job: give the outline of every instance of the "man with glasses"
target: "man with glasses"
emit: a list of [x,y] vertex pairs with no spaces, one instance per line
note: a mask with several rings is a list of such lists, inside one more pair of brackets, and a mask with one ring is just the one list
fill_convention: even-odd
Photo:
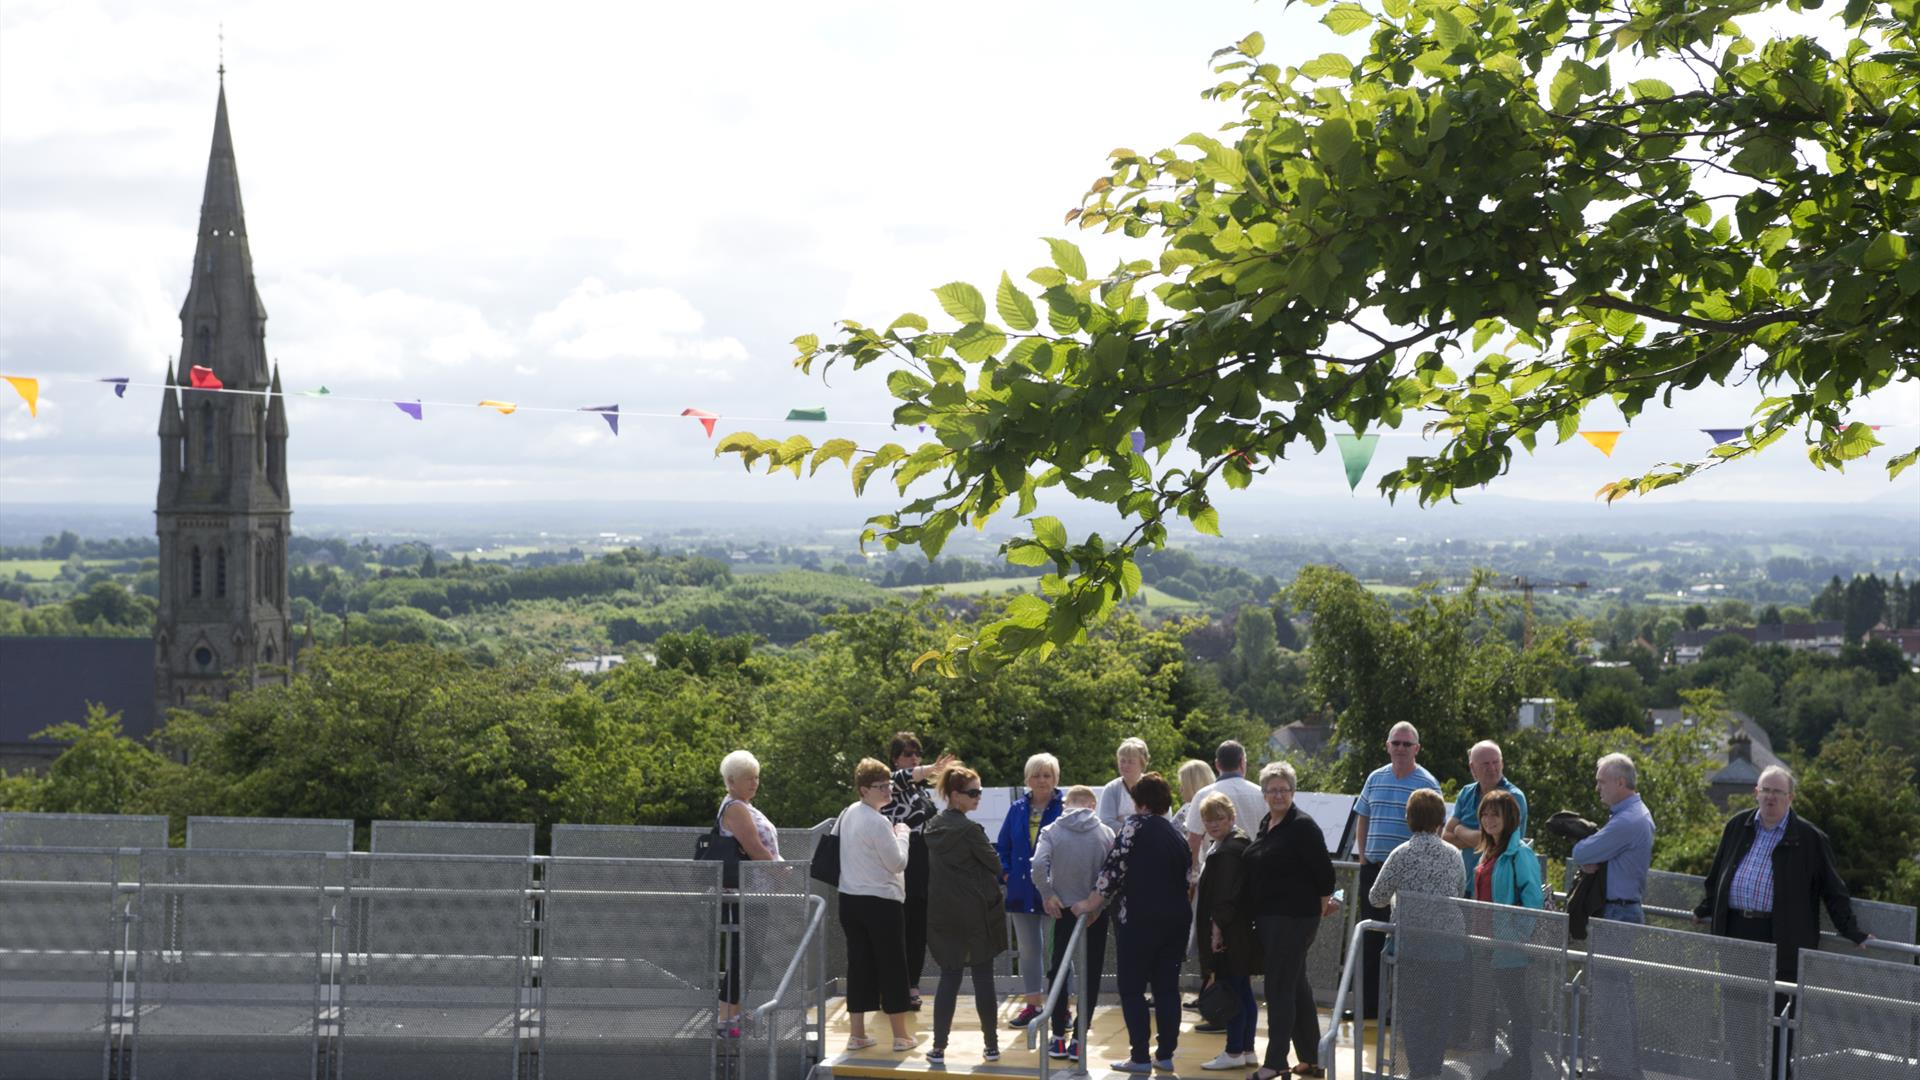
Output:
[[1858,945],[1872,936],[1858,929],[1847,888],[1837,871],[1827,835],[1791,811],[1796,786],[1795,777],[1786,767],[1776,765],[1763,769],[1755,788],[1757,808],[1736,813],[1728,820],[1704,885],[1704,896],[1695,910],[1696,921],[1710,922],[1713,934],[1777,945],[1777,979],[1797,982],[1798,951],[1818,948],[1820,933],[1818,906],[1824,904],[1839,934]]
[[[1412,724],[1401,721],[1390,729],[1386,746],[1390,763],[1373,771],[1366,779],[1354,810],[1357,819],[1355,845],[1361,856],[1359,891],[1362,919],[1389,920],[1391,909],[1373,906],[1368,897],[1388,855],[1412,835],[1406,819],[1406,805],[1413,792],[1424,788],[1440,791],[1438,781],[1415,760],[1420,746],[1418,732]],[[1382,933],[1368,932],[1363,939],[1364,1017],[1371,1020],[1378,1016],[1380,955],[1385,941]]]
[[[1777,765],[1764,768],[1755,785],[1756,808],[1735,813],[1727,822],[1704,886],[1704,897],[1695,910],[1695,922],[1709,922],[1715,935],[1775,944],[1776,979],[1796,983],[1800,949],[1817,949],[1820,937],[1818,906],[1823,902],[1838,932],[1857,945],[1872,937],[1859,929],[1852,909],[1850,895],[1835,866],[1829,840],[1823,832],[1791,811],[1797,781],[1787,768]],[[1785,995],[1775,995],[1774,1013],[1785,1006]],[[1752,996],[1740,994],[1751,1010]]]

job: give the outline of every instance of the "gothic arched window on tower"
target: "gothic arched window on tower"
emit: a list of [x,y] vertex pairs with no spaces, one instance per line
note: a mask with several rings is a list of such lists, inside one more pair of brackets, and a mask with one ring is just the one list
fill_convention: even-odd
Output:
[[227,594],[227,554],[224,547],[216,548],[215,557],[215,597],[224,598]]
[[266,602],[269,598],[267,584],[267,573],[268,557],[267,542],[263,540],[256,545],[255,574],[257,584],[256,591],[256,597],[261,602]]
[[217,447],[215,434],[216,422],[212,404],[208,402],[201,405],[201,426],[202,464],[209,467],[214,466]]
[[191,549],[190,564],[190,595],[194,598],[199,598],[203,592],[202,557],[201,550],[196,546]]
[[203,365],[211,366],[211,347],[212,331],[209,326],[203,325],[198,328],[196,338],[198,362]]

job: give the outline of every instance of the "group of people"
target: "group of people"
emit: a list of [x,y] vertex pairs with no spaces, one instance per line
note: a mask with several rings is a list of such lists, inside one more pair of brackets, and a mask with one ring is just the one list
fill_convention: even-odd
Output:
[[[1223,1031],[1226,1045],[1203,1069],[1255,1068],[1248,1080],[1325,1075],[1317,1058],[1321,1031],[1305,962],[1322,920],[1339,909],[1331,856],[1321,826],[1294,804],[1298,776],[1286,762],[1271,762],[1249,781],[1244,747],[1223,742],[1212,766],[1190,761],[1178,771],[1183,806],[1173,815],[1173,788],[1151,765],[1147,744],[1131,737],[1116,748],[1116,777],[1100,788],[1061,788],[1058,759],[1041,752],[1026,761],[1023,788],[992,841],[970,816],[984,796],[980,775],[948,755],[928,764],[913,732],[899,732],[890,744],[892,766],[864,758],[854,770],[855,801],[834,822],[840,845],[839,918],[847,939],[850,1051],[871,1047],[866,1014],[886,1014],[895,1052],[917,1048],[906,1014],[922,1007],[920,985],[929,953],[938,970],[929,1061],[943,1062],[962,984],[970,982],[989,1061],[999,1059],[993,967],[1012,931],[1024,999],[1011,1025],[1051,1024],[1050,1057],[1079,1059],[1067,994],[1042,1018],[1045,991],[1064,961],[1076,921],[1087,918],[1084,1009],[1095,1008],[1107,935],[1114,936],[1118,987],[1131,1053],[1111,1068],[1132,1074],[1171,1069],[1181,1033],[1180,967],[1192,952],[1204,977],[1239,1004]],[[1552,897],[1530,847],[1527,796],[1505,776],[1501,748],[1486,740],[1469,751],[1470,782],[1447,807],[1436,779],[1418,763],[1419,731],[1403,722],[1387,735],[1388,763],[1367,776],[1355,806],[1362,918],[1388,920],[1399,897],[1422,893],[1538,910]],[[1850,940],[1863,941],[1824,833],[1791,814],[1793,775],[1777,765],[1760,775],[1756,807],[1729,820],[1697,916],[1717,933],[1776,943],[1780,978],[1793,979],[1799,950],[1817,945],[1820,903]],[[1610,818],[1573,847],[1571,861],[1581,867],[1592,917],[1639,923],[1655,831],[1630,757],[1610,753],[1596,764],[1595,786]],[[757,760],[738,750],[721,765],[728,791],[716,823],[751,858],[779,858],[777,832],[752,802],[760,778]],[[1498,1075],[1532,1076],[1534,1024],[1523,977],[1499,979],[1507,1053]],[[1402,1017],[1413,1076],[1440,1076],[1448,1034],[1418,1016]],[[1598,1035],[1601,1075],[1634,1073],[1634,1033],[1629,1025]],[[1377,1016],[1381,934],[1363,938],[1363,1016]],[[1269,1037],[1265,1055],[1256,1055],[1254,975],[1262,976]],[[740,986],[732,975],[723,985],[721,1024],[737,1033]],[[1595,992],[1631,993],[1596,978]]]

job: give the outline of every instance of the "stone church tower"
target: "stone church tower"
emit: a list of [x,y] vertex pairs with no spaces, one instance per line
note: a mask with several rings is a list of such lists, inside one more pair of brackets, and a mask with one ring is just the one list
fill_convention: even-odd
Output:
[[[232,687],[285,681],[290,652],[286,551],[290,514],[285,452],[288,431],[277,368],[270,372],[264,344],[266,313],[256,289],[229,126],[223,72],[190,281],[181,316],[183,338],[177,368],[168,373],[159,423],[160,471],[156,508],[160,568],[155,642],[157,699],[162,708],[181,705],[196,697],[224,698]],[[189,371],[194,366],[210,367],[228,392],[191,389]]]

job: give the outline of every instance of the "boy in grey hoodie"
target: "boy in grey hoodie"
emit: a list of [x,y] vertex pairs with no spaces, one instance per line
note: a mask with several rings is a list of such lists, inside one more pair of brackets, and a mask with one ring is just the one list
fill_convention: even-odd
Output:
[[[1095,812],[1099,796],[1088,786],[1076,785],[1066,792],[1062,816],[1040,831],[1031,863],[1031,877],[1042,898],[1047,913],[1055,918],[1049,985],[1062,964],[1076,919],[1069,908],[1094,892],[1096,878],[1116,837],[1111,827],[1101,821]],[[1084,1004],[1089,1023],[1096,1004],[1107,935],[1107,917],[1104,909],[1084,932],[1087,962]],[[1069,995],[1060,996],[1051,1018],[1053,1037],[1047,1053],[1055,1060],[1079,1058],[1079,1044],[1069,1038],[1070,1018]]]

